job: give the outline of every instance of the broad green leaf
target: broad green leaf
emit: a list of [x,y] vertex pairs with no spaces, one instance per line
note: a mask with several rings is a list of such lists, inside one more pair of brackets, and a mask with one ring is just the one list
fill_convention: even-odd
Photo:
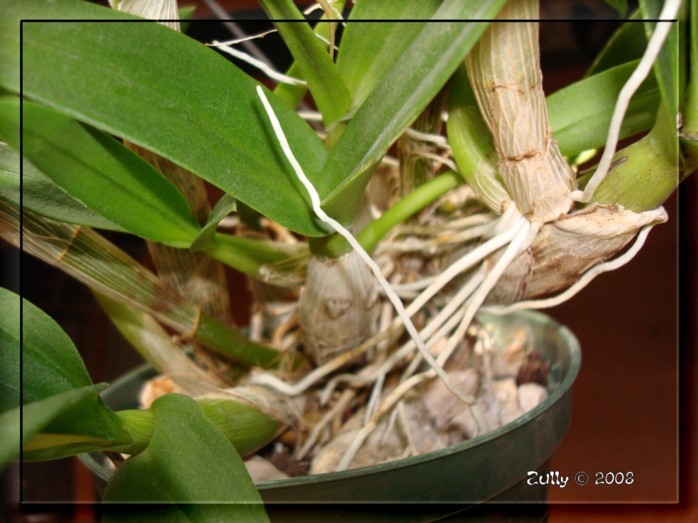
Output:
[[[342,37],[341,46],[337,61],[337,65],[347,86],[352,94],[352,104],[354,108],[359,107],[424,27],[427,22],[436,12],[440,4],[439,0],[396,0],[388,2],[381,0],[363,0],[352,8],[350,19],[351,23],[347,24]],[[379,23],[366,22],[362,24],[361,20],[386,20]]]
[[[148,508],[147,521],[206,522],[233,521],[268,521],[260,497],[247,473],[240,457],[228,440],[205,416],[193,399],[177,394],[168,394],[153,402],[154,426],[152,436],[146,449],[126,461],[116,472],[107,486],[104,497],[106,502],[131,503],[156,502],[158,506]],[[112,506],[103,521],[143,521],[145,514],[132,510],[121,510]]]
[[[620,66],[614,67],[596,75],[581,80],[547,97],[547,104],[550,123],[554,136],[564,155],[571,156],[586,150],[603,147],[617,97],[625,82],[637,66],[637,62],[631,62]],[[648,78],[634,96],[626,113],[621,130],[621,138],[630,136],[650,128],[655,120],[659,97],[656,84],[652,78]]]
[[327,51],[326,46],[315,34],[309,24],[303,21],[304,17],[291,0],[260,0],[260,3],[271,19],[282,20],[294,22],[279,22],[275,24],[289,49],[321,113],[326,127],[328,127],[346,114],[351,104],[351,97],[342,77]]
[[22,366],[23,379],[22,398],[24,402],[29,403],[68,390],[92,385],[91,379],[77,350],[72,341],[56,322],[37,307],[23,299],[20,307],[20,297],[5,289],[0,289],[0,331],[3,341],[1,357],[3,369],[10,368],[19,374],[20,366],[20,314],[22,318],[23,331],[22,348],[23,353]]
[[[21,201],[24,208],[59,221],[84,225],[96,228],[123,231],[123,228],[113,223],[87,208],[84,204],[68,195],[49,178],[24,158],[21,174],[20,170],[20,155],[5,144],[0,144],[0,198],[19,206]],[[22,176],[20,185],[20,175]]]
[[[19,296],[5,289],[0,289],[0,338],[2,342],[0,360],[2,371],[0,384],[3,393],[2,408],[18,406],[20,395],[20,370],[22,374],[21,389],[22,402],[27,406],[78,389],[92,391],[67,396],[65,408],[51,407],[56,414],[46,419],[42,413],[36,413],[39,421],[30,423],[29,429],[38,425],[45,433],[37,434],[27,445],[26,459],[44,459],[70,455],[90,449],[112,447],[127,443],[130,439],[117,418],[102,402],[98,395],[104,385],[93,385],[80,356],[70,339],[54,320],[28,301],[22,300],[21,307]],[[23,328],[21,361],[20,356],[20,313]]]
[[4,288],[0,288],[0,413],[20,406],[20,300],[20,296]]
[[[279,147],[255,90],[256,82],[211,49],[156,23],[137,23],[55,21],[24,23],[23,39],[24,94],[83,122],[159,154],[212,183],[259,212],[301,234],[320,236],[327,234],[327,229],[316,220],[310,209],[309,199]],[[134,20],[129,16],[83,2],[65,0],[59,4],[44,0],[9,0],[5,6],[6,15],[0,19],[3,48],[0,66],[0,86],[13,90],[18,90],[19,36],[14,26],[19,18],[107,18]],[[307,123],[272,95],[268,95],[298,160],[315,184],[328,154],[323,144]]]
[[376,164],[389,147],[417,117],[443,86],[487,27],[488,23],[457,21],[453,19],[492,19],[504,3],[500,0],[485,3],[454,0],[445,0],[433,17],[441,22],[427,23],[403,54],[395,62],[356,113],[335,145],[326,163],[319,185],[319,191],[326,211],[337,219],[348,221],[353,215],[362,193]]
[[[189,246],[199,230],[185,199],[173,184],[138,155],[102,132],[92,129],[51,109],[29,102],[24,102],[22,128],[24,133],[23,152],[26,158],[71,196],[104,217],[132,233],[147,239],[181,247]],[[15,99],[0,100],[0,136],[16,149],[20,147],[16,132],[19,128],[19,101]]]

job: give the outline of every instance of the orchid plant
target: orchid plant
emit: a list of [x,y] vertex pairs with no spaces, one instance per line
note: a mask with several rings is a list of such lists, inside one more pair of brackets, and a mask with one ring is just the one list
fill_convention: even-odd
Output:
[[[471,409],[481,431],[489,429],[473,397],[454,383],[444,367],[472,333],[481,309],[493,314],[552,306],[572,297],[597,275],[624,265],[638,252],[651,228],[668,219],[661,204],[698,165],[698,37],[698,2],[645,0],[609,40],[585,77],[550,95],[543,92],[538,43],[538,1],[362,0],[351,7],[341,0],[321,0],[322,19],[314,26],[291,0],[259,0],[295,61],[288,71],[280,71],[242,49],[249,39],[201,44],[182,33],[175,1],[110,0],[113,10],[77,0],[5,0],[0,31],[0,234],[5,240],[84,283],[119,331],[179,392],[158,397],[149,408],[114,412],[99,399],[105,385],[93,384],[71,340],[49,316],[15,294],[2,290],[2,437],[0,462],[21,458],[44,461],[101,449],[127,455],[105,491],[105,501],[230,502],[168,508],[177,517],[217,521],[235,511],[263,520],[266,516],[240,457],[258,451],[303,416],[304,398],[318,398],[324,408],[315,427],[297,444],[297,455],[310,453],[322,433],[348,409],[364,409],[362,427],[335,467],[348,469],[380,420],[398,413],[407,391],[436,379]],[[255,300],[248,330],[234,326],[223,264],[248,276]],[[155,270],[142,266],[99,231],[129,233],[146,241]],[[254,78],[224,58],[225,53],[253,65],[260,73]],[[210,204],[211,185],[223,196]],[[136,23],[140,16],[163,23]],[[620,138],[633,139],[618,150]],[[624,2],[607,2],[622,10]]]

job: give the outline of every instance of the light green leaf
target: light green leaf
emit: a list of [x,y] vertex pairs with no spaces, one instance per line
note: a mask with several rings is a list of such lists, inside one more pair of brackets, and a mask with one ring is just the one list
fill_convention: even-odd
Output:
[[325,210],[339,220],[348,221],[353,215],[362,193],[378,161],[391,145],[417,117],[443,86],[487,27],[487,23],[479,22],[470,23],[450,21],[454,19],[492,19],[504,3],[500,0],[485,3],[454,0],[445,0],[433,18],[447,21],[426,24],[411,44],[390,69],[357,111],[334,147],[328,159],[318,186]]
[[[184,198],[178,189],[148,163],[132,151],[105,134],[90,128],[51,109],[29,102],[24,102],[22,127],[24,132],[23,151],[25,157],[71,196],[102,216],[141,237],[175,246],[187,247],[200,230]],[[19,128],[19,99],[0,99],[0,134],[15,150],[20,147],[16,132]]]
[[[598,148],[604,145],[607,132],[618,94],[637,65],[637,61],[612,68],[577,82],[546,97],[550,123],[555,138],[563,154],[571,157],[585,150]],[[648,78],[634,96],[626,113],[621,130],[621,138],[630,136],[650,128],[655,120],[659,97],[656,84],[652,78]]]
[[345,115],[351,104],[351,97],[342,77],[327,51],[326,46],[315,34],[298,9],[291,0],[260,0],[260,3],[271,19],[293,21],[295,22],[279,22],[275,24],[294,59],[323,117],[326,128]]
[[[678,133],[676,129],[676,120],[679,113],[679,103],[683,90],[683,83],[679,63],[679,23],[674,23],[653,65],[654,75],[658,85],[662,103],[664,108],[657,113],[657,121],[653,129],[654,138],[661,143],[664,155],[669,159],[677,158],[678,151]],[[658,19],[664,2],[656,0],[640,0],[640,10],[644,19]],[[644,26],[648,41],[656,26],[656,22],[645,21]]]
[[85,205],[68,195],[49,178],[24,158],[23,165],[22,182],[20,187],[20,155],[5,144],[0,144],[0,198],[19,206],[21,201],[24,208],[59,221],[84,225],[97,228],[120,231],[124,229],[90,210]]
[[[147,521],[217,522],[222,521],[268,521],[260,497],[247,473],[240,457],[232,445],[206,417],[193,399],[177,394],[168,394],[153,402],[154,426],[152,436],[146,450],[127,460],[119,469],[107,486],[104,497],[107,502],[132,503],[155,502],[158,506],[148,508]],[[104,517],[105,522],[143,521],[144,514],[134,510],[126,511],[113,507]]]
[[[679,49],[678,45],[679,33],[678,23],[674,23],[660,51],[654,64],[654,74],[658,84],[662,100],[666,105],[670,113],[674,115],[678,113],[679,81]],[[640,0],[640,10],[644,20],[655,20],[659,18],[664,2],[660,0]],[[645,34],[649,40],[656,26],[655,21],[644,21]]]
[[[301,101],[307,92],[307,85],[301,85],[285,83],[279,83],[274,90],[274,93],[290,107],[295,108]],[[321,21],[317,23],[314,29],[315,34],[325,40],[329,40],[330,36],[330,24],[322,22],[327,19],[327,15],[323,14]],[[289,68],[286,73],[290,77],[302,79],[302,74],[299,65],[294,62]],[[332,5],[339,12],[343,12],[345,0],[335,0]]]
[[[22,396],[23,401],[28,403],[68,390],[92,385],[92,382],[80,356],[72,341],[55,321],[38,308],[26,300],[22,300],[21,306],[19,296],[5,289],[0,289],[0,333],[3,343],[0,355],[3,372],[3,386],[9,382],[5,375],[6,369],[13,369],[16,381],[10,381],[10,389],[13,384],[19,385],[20,358],[20,313],[23,321],[22,370],[24,377]],[[17,392],[14,403],[17,404],[19,396]]]
[[[412,0],[395,0],[388,2],[381,0],[363,0],[352,8],[350,19],[342,36],[341,47],[337,60],[337,65],[347,86],[352,94],[352,104],[354,108],[359,107],[416,37],[441,4],[438,0],[424,0],[416,2]],[[361,20],[386,20],[380,23],[362,23]],[[376,42],[381,42],[377,47]]]
[[[301,234],[323,236],[328,232],[310,211],[309,198],[280,150],[256,93],[256,82],[211,49],[156,23],[100,23],[68,21],[47,23],[32,22],[24,25],[23,38],[24,94],[83,122],[159,154],[212,183],[259,212]],[[7,0],[1,20],[0,86],[17,91],[18,85],[19,34],[14,26],[19,18],[110,18],[133,20],[130,16],[83,2],[64,0],[58,4],[47,0]],[[267,94],[299,161],[310,178],[316,182],[327,155],[324,145],[307,123],[275,97]]]

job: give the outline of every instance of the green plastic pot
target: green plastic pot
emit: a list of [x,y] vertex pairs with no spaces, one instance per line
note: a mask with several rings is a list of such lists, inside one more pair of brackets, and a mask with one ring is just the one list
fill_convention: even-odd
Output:
[[[545,500],[545,488],[527,485],[525,479],[528,471],[545,469],[546,463],[563,439],[570,422],[571,388],[580,368],[581,358],[578,341],[569,330],[541,313],[527,312],[505,316],[481,315],[480,319],[492,324],[497,338],[503,342],[510,330],[525,324],[533,331],[536,349],[550,365],[548,398],[523,416],[495,430],[444,449],[400,460],[352,470],[288,479],[261,482],[258,487],[266,503],[445,503],[467,506],[489,501],[506,502],[540,502]],[[155,371],[148,367],[140,367],[115,382],[104,394],[105,402],[115,409],[136,408],[138,393],[143,381],[153,376]],[[111,472],[100,464],[101,458],[95,454],[82,457],[85,464],[102,480],[107,481]],[[431,511],[427,509],[411,513],[418,519]],[[344,514],[355,512],[356,507]]]

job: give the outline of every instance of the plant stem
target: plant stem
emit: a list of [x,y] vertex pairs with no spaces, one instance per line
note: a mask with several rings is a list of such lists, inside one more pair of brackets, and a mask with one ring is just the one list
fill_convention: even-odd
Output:
[[205,247],[205,252],[213,258],[233,268],[256,278],[264,278],[259,269],[268,264],[276,264],[305,253],[305,247],[298,245],[284,244],[276,242],[246,238],[225,234],[216,233]]
[[[444,173],[423,184],[387,210],[378,218],[365,227],[356,237],[359,243],[370,254],[377,246],[381,239],[395,227],[437,200],[462,182],[462,178],[453,171],[449,170]],[[351,247],[342,236],[336,234],[323,238],[311,238],[309,243],[311,251],[316,255],[322,257],[338,257],[350,251]]]
[[380,217],[365,227],[357,236],[357,240],[367,252],[372,252],[383,237],[396,226],[434,202],[461,183],[461,177],[453,171],[449,170],[418,187],[389,209]]
[[[237,359],[245,365],[263,364],[270,366],[278,363],[280,354],[272,348],[252,343],[236,330],[201,312],[200,308],[192,304],[166,287],[157,277],[113,244],[89,228],[64,224],[40,217],[25,210],[23,214],[23,247],[25,251],[62,270],[92,289],[120,302],[133,306],[150,314],[159,321],[174,329],[186,338],[198,340],[220,353]],[[0,201],[0,236],[13,245],[19,246],[20,241],[18,208]]]

